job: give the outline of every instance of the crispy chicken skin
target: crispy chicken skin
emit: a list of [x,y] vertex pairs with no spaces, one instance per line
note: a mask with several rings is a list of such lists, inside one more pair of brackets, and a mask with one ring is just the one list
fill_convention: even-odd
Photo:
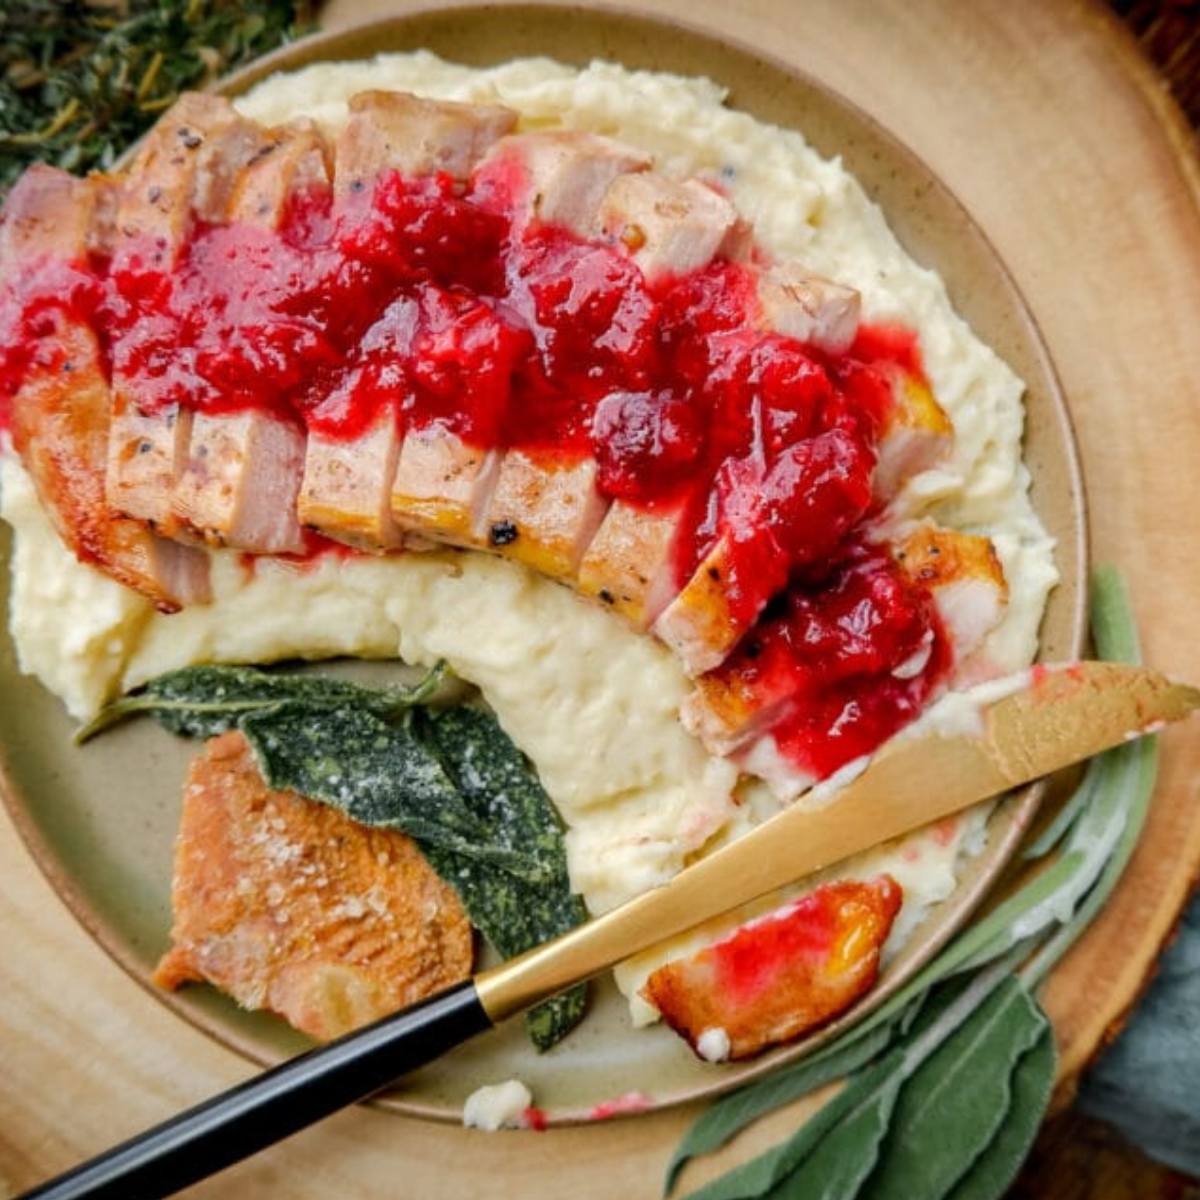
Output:
[[[111,401],[96,336],[87,325],[62,310],[51,310],[45,315],[50,327],[40,341],[35,360],[12,404],[12,440],[35,484],[41,502],[65,545],[78,557],[145,595],[165,612],[208,599],[208,562],[204,553],[161,539],[139,522],[114,515],[107,508],[104,488]],[[109,186],[100,178],[80,180],[50,167],[34,166],[21,178],[8,197],[0,239],[0,266],[6,272],[48,257],[75,263],[85,258],[111,212]]]
[[267,1008],[318,1040],[331,1039],[463,980],[471,973],[472,932],[456,895],[434,873],[410,839],[399,833],[360,826],[332,808],[266,787],[245,737],[231,732],[209,742],[188,771],[175,856],[172,945],[155,972],[155,982],[169,990],[191,981],[206,981],[231,994],[244,1008]]
[[702,1038],[709,1031],[722,1031],[729,1051],[721,1056],[736,1060],[753,1056],[773,1045],[790,1041],[838,1016],[873,986],[878,973],[879,957],[903,897],[899,885],[886,874],[868,883],[846,881],[823,885],[785,908],[740,927],[723,940],[684,959],[669,962],[651,975],[642,992],[668,1023],[698,1053],[707,1048]]

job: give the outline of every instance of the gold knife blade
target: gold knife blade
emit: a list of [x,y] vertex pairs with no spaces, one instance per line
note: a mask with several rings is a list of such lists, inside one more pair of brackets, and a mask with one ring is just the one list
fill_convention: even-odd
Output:
[[917,736],[902,736],[885,745],[862,774],[845,785],[826,808],[793,805],[738,840],[689,866],[671,881],[554,940],[474,977],[480,1000],[494,1023],[656,944],[861,851],[942,818],[982,800],[1034,780],[1186,716],[1200,707],[1200,689],[1172,682],[1158,672],[1104,661],[1033,667],[1016,691],[974,710],[967,708],[955,724]]

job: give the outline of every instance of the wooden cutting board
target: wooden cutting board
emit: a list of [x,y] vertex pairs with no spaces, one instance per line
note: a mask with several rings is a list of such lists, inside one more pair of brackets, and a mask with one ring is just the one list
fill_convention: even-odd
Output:
[[[1149,662],[1194,680],[1200,679],[1200,640],[1194,636],[1193,598],[1200,596],[1200,533],[1191,508],[1200,468],[1200,178],[1191,135],[1120,25],[1096,4],[1070,0],[1015,5],[995,0],[642,0],[643,9],[675,15],[788,59],[850,96],[922,155],[967,204],[1008,263],[1045,332],[1077,424],[1091,500],[1094,560],[1119,563],[1133,587]],[[15,1191],[247,1075],[246,1064],[179,1021],[124,976],[72,921],[0,816],[0,1176]],[[668,1151],[696,1112],[682,1110],[590,1128],[521,1135],[486,1135],[417,1122],[359,1107],[188,1193],[198,1196],[383,1199],[392,1197],[636,1199],[656,1196]],[[1060,1100],[1069,1096],[1080,1069],[1128,1015],[1200,869],[1200,727],[1166,735],[1161,780],[1146,837],[1114,901],[1053,978],[1045,999],[1059,1036],[1063,1067]],[[332,0],[325,24],[404,10],[395,0]],[[753,1153],[795,1122],[795,1112],[770,1117],[731,1148],[730,1159]],[[724,1165],[714,1161],[684,1177],[692,1185]]]

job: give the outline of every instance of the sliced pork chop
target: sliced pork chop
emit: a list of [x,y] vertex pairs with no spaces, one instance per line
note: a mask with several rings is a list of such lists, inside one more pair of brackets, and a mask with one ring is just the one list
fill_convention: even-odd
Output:
[[661,513],[644,509],[626,501],[616,500],[611,504],[581,561],[577,581],[578,590],[596,599],[623,617],[639,631],[649,629],[675,593],[673,551],[682,515],[680,505]]
[[630,147],[593,133],[563,130],[522,133],[503,138],[493,146],[475,172],[476,190],[484,194],[492,188],[510,204],[518,227],[534,222],[561,226],[584,238],[595,235],[601,203],[615,180],[626,173],[648,170],[651,160]]
[[504,106],[467,104],[421,98],[405,92],[373,90],[355,94],[349,101],[349,118],[338,137],[336,147],[335,192],[339,202],[364,191],[385,171],[397,171],[409,177],[444,172],[459,180],[466,179],[488,149],[516,126],[517,114]]
[[894,554],[902,570],[913,580],[931,591],[942,625],[954,651],[954,669],[959,671],[980,648],[988,635],[1000,622],[1007,608],[1009,593],[1007,580],[993,544],[989,538],[940,527],[927,521],[899,538]]
[[[196,220],[215,222],[223,220],[237,178],[243,168],[269,142],[262,128],[238,115],[226,99],[206,94],[186,92],[149,132],[126,172],[118,178],[119,194],[112,251],[114,269],[171,270]],[[167,534],[178,532],[178,522],[172,511],[173,492],[185,465],[192,428],[192,414],[184,408],[155,413],[140,408],[136,382],[117,366],[113,372],[113,404],[106,488],[109,503],[121,513],[148,521]]]
[[[185,458],[172,497],[172,514],[185,530],[213,545],[227,545],[254,554],[300,553],[304,548],[303,531],[296,510],[305,458],[305,436],[297,424],[262,407],[233,413],[195,413]],[[273,231],[280,227],[295,196],[329,188],[326,147],[314,125],[306,122],[269,131],[269,139],[233,183],[225,216],[229,222]]]
[[[66,308],[50,307],[43,312],[36,353],[12,402],[12,440],[34,482],[43,507],[66,546],[82,561],[92,564],[121,583],[144,594],[165,612],[208,599],[208,558],[203,552],[159,538],[138,521],[112,515],[105,501],[105,471],[108,447],[111,398],[97,338],[87,323]],[[79,264],[97,239],[102,241],[111,200],[105,179],[79,180],[53,168],[38,165],[27,170],[8,196],[0,229],[0,273],[15,281],[21,270],[40,264]]]
[[652,974],[641,993],[700,1057],[715,1061],[745,1059],[823,1025],[847,1009],[873,986],[878,974],[880,954],[902,901],[901,887],[886,874],[868,883],[847,881],[825,884],[795,902],[738,928],[728,936],[686,958],[667,963]]
[[[469,545],[465,526],[445,519],[465,495],[469,506],[476,492],[492,481],[472,469],[480,457],[447,428],[432,444],[426,430],[402,435],[397,397],[362,434],[348,439],[310,430],[300,503],[300,520],[325,534],[366,549],[387,550],[402,544],[405,528]],[[429,100],[398,92],[369,91],[350,99],[350,118],[337,139],[335,157],[335,210],[347,221],[374,180],[390,170],[411,178],[442,172],[464,181],[489,147],[516,126],[516,113],[504,107]],[[341,386],[356,386],[353,370]]]
[[718,256],[734,257],[745,237],[745,228],[732,204],[720,194],[695,179],[675,180],[654,171],[619,174],[606,190],[595,221],[602,239],[625,248],[650,282],[702,269]]
[[552,578],[573,582],[584,554],[600,526],[608,504],[596,486],[597,464],[593,459],[565,462],[510,449],[503,458],[487,515],[487,544],[495,552],[523,563]]
[[249,1009],[268,1008],[318,1040],[334,1038],[466,979],[472,964],[472,931],[455,893],[435,874],[412,841],[401,833],[361,826],[333,808],[266,787],[244,736],[231,732],[209,742],[189,769],[175,854],[172,946],[156,969],[155,982],[169,989],[190,981],[209,981]]
[[[1002,618],[1007,604],[1007,584],[990,539],[924,523],[903,533],[891,550],[902,575],[929,592],[952,657],[947,678],[952,680]],[[752,645],[741,647],[719,667],[697,679],[695,688],[681,707],[681,720],[714,754],[727,755],[766,735],[808,684],[789,639],[772,636],[775,628],[797,619],[787,615],[755,632]],[[827,610],[816,618],[835,631],[843,631],[849,646],[838,655],[847,658],[862,623],[875,630],[887,623],[918,628],[911,614],[891,596],[873,598],[870,610],[858,593],[840,608],[835,590],[825,594]],[[858,662],[855,669],[887,670],[900,679],[912,679],[926,669],[933,651],[932,629],[914,643],[900,628],[891,643],[911,647],[899,663]],[[761,767],[773,762],[771,746],[751,749],[749,759]],[[810,629],[798,628],[791,640],[802,642],[813,637]],[[768,771],[774,777],[787,769],[778,763]]]

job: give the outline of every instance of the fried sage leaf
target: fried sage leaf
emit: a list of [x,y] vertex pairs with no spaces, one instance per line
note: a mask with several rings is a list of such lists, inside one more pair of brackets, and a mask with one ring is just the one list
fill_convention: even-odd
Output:
[[[203,739],[237,728],[247,737],[268,785],[335,806],[360,823],[399,830],[414,838],[436,871],[457,891],[473,923],[505,959],[569,930],[587,919],[582,900],[571,892],[561,824],[532,767],[488,712],[468,707],[437,710],[423,706],[442,681],[440,665],[412,688],[373,689],[322,676],[271,673],[248,667],[198,666],[165,674],[108,708],[83,733],[83,738],[136,713],[152,716],[174,733]],[[587,991],[581,985],[533,1010],[527,1016],[528,1033],[538,1050],[546,1050],[578,1023],[584,1012]]]

